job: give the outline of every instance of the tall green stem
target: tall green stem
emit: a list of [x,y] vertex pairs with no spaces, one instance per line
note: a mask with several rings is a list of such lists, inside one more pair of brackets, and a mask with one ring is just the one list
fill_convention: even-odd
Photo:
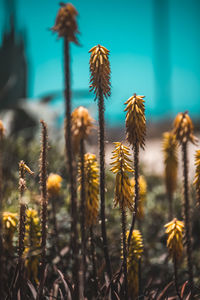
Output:
[[71,244],[72,248],[73,266],[73,280],[75,285],[74,296],[75,300],[79,299],[79,270],[78,251],[78,247],[77,243],[78,239],[77,224],[77,197],[75,181],[75,177],[74,164],[72,148],[71,135],[71,101],[70,78],[70,63],[69,46],[69,42],[66,36],[64,39],[64,57],[65,79],[65,104],[66,110],[65,112],[66,122],[65,143],[66,153],[68,164],[68,172],[70,179],[71,206]]
[[179,292],[178,285],[178,277],[177,262],[176,258],[175,256],[173,261],[174,267],[174,272],[175,286],[177,295],[179,299],[179,300],[183,300],[182,299]]
[[82,263],[83,281],[83,294],[84,294],[86,283],[86,253],[85,255],[86,250],[86,246],[85,229],[85,200],[86,202],[85,195],[85,178],[84,159],[84,139],[82,138],[80,142],[80,154],[81,172],[81,212],[80,210],[81,216],[81,237],[82,245],[81,243],[82,253]]
[[110,281],[112,277],[112,273],[110,259],[108,249],[107,235],[106,231],[105,216],[105,144],[104,146],[105,140],[105,135],[104,128],[105,124],[104,119],[104,101],[103,96],[102,89],[99,89],[99,97],[98,101],[99,111],[99,133],[100,161],[100,206],[101,226],[103,242],[104,255],[105,259],[107,271]]
[[193,299],[194,295],[194,291],[193,272],[192,253],[191,231],[191,226],[190,207],[189,191],[188,184],[188,168],[187,149],[187,143],[183,143],[182,146],[182,152],[183,170],[183,174],[184,194],[184,212],[185,232],[186,242],[187,260],[189,279],[189,283],[191,291],[191,299]]
[[126,233],[126,213],[124,208],[122,208],[121,211],[121,218],[122,228],[123,246],[123,260],[124,278],[124,298],[125,300],[128,299],[128,288],[127,271],[127,250]]
[[134,147],[134,170],[135,188],[135,196],[134,209],[133,214],[131,227],[129,232],[128,241],[128,247],[129,249],[132,233],[134,229],[135,222],[136,220],[138,207],[139,195],[139,147],[137,143]]
[[98,294],[98,284],[97,271],[96,264],[95,249],[94,238],[93,227],[91,224],[90,231],[90,236],[91,252],[92,259],[93,273],[94,286],[94,290],[95,298]]
[[46,257],[46,250],[47,228],[47,203],[48,205],[47,188],[46,184],[47,178],[47,155],[48,145],[47,130],[47,126],[45,122],[41,120],[42,130],[41,150],[40,157],[40,178],[41,200],[41,224],[42,222],[41,235],[42,239],[41,240],[41,263],[40,278],[40,282],[38,294],[37,299],[39,300],[43,298],[43,292],[45,280]]

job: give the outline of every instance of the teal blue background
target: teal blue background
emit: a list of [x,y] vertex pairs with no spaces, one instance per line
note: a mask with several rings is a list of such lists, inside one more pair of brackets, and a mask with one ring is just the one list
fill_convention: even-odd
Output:
[[[108,124],[113,125],[121,124],[124,119],[124,101],[135,92],[146,96],[146,107],[147,117],[153,119],[173,117],[177,112],[187,110],[194,116],[200,116],[200,0],[126,0],[122,1],[106,0],[97,1],[93,0],[75,0],[71,3],[76,7],[79,13],[78,20],[78,26],[80,31],[79,40],[82,46],[71,45],[72,71],[72,82],[73,90],[88,90],[89,80],[89,57],[88,50],[96,44],[102,44],[110,50],[110,59],[112,75],[112,95],[106,102],[106,115]],[[49,30],[54,24],[60,1],[52,0],[17,0],[16,7],[17,28],[25,33],[26,39],[27,56],[29,65],[28,92],[29,97],[34,99],[51,92],[63,90],[63,57],[62,40],[57,40],[57,36]],[[89,97],[85,96],[80,99],[73,98],[73,106],[85,105],[95,111],[94,97]],[[5,14],[5,1],[0,0],[0,31],[9,20]],[[58,105],[62,108],[62,99],[57,99],[54,105]]]

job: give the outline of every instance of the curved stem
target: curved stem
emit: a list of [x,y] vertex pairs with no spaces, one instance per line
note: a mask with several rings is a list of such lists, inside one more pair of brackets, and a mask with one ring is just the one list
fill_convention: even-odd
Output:
[[187,143],[183,143],[182,146],[182,152],[183,170],[183,174],[184,194],[184,213],[185,229],[186,245],[187,255],[187,259],[189,278],[189,283],[191,291],[191,299],[193,299],[194,295],[194,290],[193,273],[192,254],[192,250],[191,233],[191,229],[190,210],[190,201],[189,197],[188,178],[188,169],[187,150]]
[[78,247],[77,243],[78,239],[77,224],[77,197],[75,181],[75,177],[74,164],[71,139],[71,101],[70,78],[70,66],[69,43],[67,37],[65,37],[64,42],[64,59],[65,67],[64,65],[65,71],[65,104],[66,110],[65,112],[66,122],[65,141],[66,155],[68,163],[68,172],[70,179],[71,206],[71,241],[73,261],[73,279],[75,286],[74,299],[79,299],[79,270],[78,251]]

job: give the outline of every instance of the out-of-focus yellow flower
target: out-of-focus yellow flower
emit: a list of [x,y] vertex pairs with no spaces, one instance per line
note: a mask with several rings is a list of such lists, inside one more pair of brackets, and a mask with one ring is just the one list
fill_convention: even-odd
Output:
[[[136,299],[138,295],[139,288],[138,275],[138,263],[142,255],[143,251],[143,243],[141,234],[139,230],[133,230],[130,242],[130,244],[127,257],[127,261],[128,281],[128,292],[131,300],[132,299]],[[126,234],[128,241],[129,232],[128,230]]]
[[78,32],[79,34],[76,19],[76,18],[78,14],[75,8],[71,3],[67,3],[67,4],[62,6],[59,10],[57,15],[56,20],[54,27],[52,27],[52,30],[57,32],[59,37],[65,37],[69,40],[68,41],[78,44],[78,43],[76,35]]
[[195,164],[196,168],[195,177],[194,184],[196,187],[197,199],[199,207],[200,205],[200,150],[197,150],[195,156]]
[[12,252],[13,248],[13,240],[14,234],[17,230],[17,214],[15,213],[7,212],[3,212],[3,231],[4,243],[4,247],[7,251]]
[[[145,179],[143,175],[139,176],[139,196],[138,207],[137,218],[139,219],[143,219],[144,217],[144,205],[146,201],[147,189],[147,184]],[[134,197],[135,188],[134,190],[135,183],[135,180],[133,176],[130,181],[131,183],[133,194],[133,199]]]
[[[93,225],[97,222],[97,218],[99,210],[99,170],[96,155],[88,153],[87,152],[84,156],[84,164],[85,186],[85,190],[86,200],[85,211],[86,215],[85,220],[87,226],[89,227]],[[81,173],[80,166],[79,164],[78,174],[79,190],[81,187]]]
[[110,96],[111,92],[110,83],[110,65],[108,55],[109,57],[109,50],[104,47],[100,45],[96,45],[98,46],[95,46],[89,50],[89,53],[91,53],[90,60],[90,74],[91,72],[90,81],[90,91],[94,91],[94,92],[97,98],[101,93],[102,92],[105,97],[106,97]]
[[197,140],[193,133],[194,131],[194,127],[192,121],[187,112],[183,113],[178,113],[174,121],[174,127],[173,131],[176,137],[177,141],[181,144],[183,144],[189,142],[189,141],[195,144]]
[[126,111],[126,129],[127,139],[129,143],[133,146],[137,144],[144,149],[145,144],[146,128],[145,108],[144,103],[144,96],[134,94],[134,95],[129,98],[125,103],[126,107],[124,111]]
[[114,166],[110,169],[115,175],[116,173],[115,190],[115,196],[114,203],[116,207],[119,203],[119,205],[121,209],[125,209],[128,207],[131,211],[133,208],[133,194],[130,182],[128,175],[128,172],[133,172],[133,170],[130,164],[132,162],[129,157],[130,155],[129,150],[130,149],[122,144],[123,143],[118,142],[113,144],[115,144],[115,150],[111,153],[113,153],[112,159],[115,160],[110,164]]
[[47,190],[50,197],[57,197],[59,195],[61,187],[62,178],[61,176],[57,174],[52,173],[48,176],[47,181]]
[[170,255],[170,256],[172,259],[173,260],[179,261],[181,259],[183,252],[183,236],[184,224],[182,221],[178,221],[175,217],[171,222],[167,223],[164,227],[166,228],[165,234],[166,233],[168,237],[167,241],[167,245]]
[[164,159],[165,171],[165,175],[166,189],[168,194],[172,196],[176,188],[177,181],[178,161],[178,154],[177,156],[178,145],[176,140],[176,136],[171,132],[165,132],[163,135],[163,149]]
[[86,139],[90,133],[92,128],[93,128],[93,124],[94,120],[90,115],[88,110],[82,106],[77,107],[72,113],[71,118],[71,126],[73,145],[74,151],[76,152],[78,151],[81,139]]
[[39,263],[40,243],[40,239],[41,235],[40,230],[40,226],[38,214],[36,210],[32,209],[28,209],[26,212],[26,223],[25,228],[26,228],[24,244],[25,244],[24,256],[25,258],[25,266],[27,271],[27,275],[29,279],[34,279],[35,282],[38,283],[38,269]]
[[2,121],[0,119],[0,139],[2,139],[5,134],[5,128]]

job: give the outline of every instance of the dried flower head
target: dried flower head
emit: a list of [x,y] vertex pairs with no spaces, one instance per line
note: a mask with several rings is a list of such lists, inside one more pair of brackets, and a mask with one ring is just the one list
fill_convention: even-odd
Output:
[[125,209],[128,207],[131,211],[133,208],[133,194],[130,181],[128,176],[128,172],[133,172],[133,170],[130,164],[132,162],[129,157],[130,155],[129,151],[130,149],[119,142],[113,144],[115,144],[115,150],[111,153],[113,153],[112,159],[115,160],[110,164],[114,166],[110,169],[115,175],[116,173],[115,190],[115,195],[114,204],[116,207],[119,203],[119,205],[121,209]]
[[175,217],[171,222],[167,223],[164,227],[166,228],[165,234],[166,233],[168,237],[167,240],[167,245],[170,255],[173,260],[176,259],[176,261],[179,261],[182,256],[183,252],[183,236],[184,224],[182,221],[178,221]]
[[75,152],[79,148],[80,140],[82,139],[86,139],[90,133],[92,128],[93,128],[93,124],[94,120],[90,115],[88,110],[82,106],[77,107],[72,113],[71,118],[71,129],[73,137],[72,136],[74,150]]
[[196,168],[195,177],[194,183],[196,187],[197,199],[199,207],[200,205],[200,150],[197,150],[195,156],[195,164]]
[[129,143],[133,146],[137,144],[144,149],[145,144],[146,128],[145,110],[144,101],[144,96],[142,96],[134,94],[134,95],[129,98],[125,103],[126,107],[124,111],[126,111],[126,129],[127,139]]
[[176,188],[177,181],[178,161],[178,153],[177,155],[178,146],[175,135],[171,132],[165,132],[163,135],[163,151],[164,157],[165,173],[165,177],[166,189],[169,195],[173,194]]
[[101,93],[102,92],[105,97],[106,97],[110,96],[111,92],[110,83],[110,71],[109,54],[109,50],[108,50],[104,47],[100,45],[97,45],[89,50],[89,53],[91,53],[90,60],[90,74],[91,72],[90,81],[90,91],[94,91],[94,92],[97,98]]
[[13,248],[13,240],[14,234],[17,230],[17,214],[15,213],[7,212],[3,212],[3,233],[4,243],[4,247],[7,251],[12,252]]
[[194,129],[194,127],[191,119],[188,114],[188,112],[183,112],[185,113],[178,113],[174,121],[174,127],[173,131],[176,137],[177,141],[181,144],[183,144],[189,142],[190,140],[194,145],[197,141],[196,137],[193,135]]
[[67,3],[60,8],[57,15],[56,20],[54,27],[52,27],[52,31],[53,31],[57,32],[59,37],[63,37],[67,38],[69,42],[73,42],[77,44],[78,44],[78,40],[77,39],[76,34],[79,33],[77,25],[76,18],[78,14],[75,8],[71,3]]
[[[138,207],[137,218],[141,220],[142,219],[144,218],[144,205],[146,201],[147,189],[147,184],[145,179],[143,175],[139,176],[139,181],[138,179],[139,185],[139,196]],[[131,183],[133,193],[133,197],[134,199],[135,187],[135,180],[133,176],[130,181]]]
[[5,134],[5,128],[2,121],[0,119],[0,139],[2,139]]
[[51,197],[57,197],[59,195],[61,187],[62,178],[61,176],[57,174],[52,173],[48,176],[47,181],[47,187],[48,195]]
[[[133,299],[136,299],[138,295],[139,288],[138,273],[138,263],[142,255],[143,251],[143,243],[141,234],[139,230],[133,230],[130,242],[130,244],[127,257],[127,261],[128,279],[128,291],[129,295],[132,295]],[[129,232],[128,230],[126,234],[128,241]]]
[[24,258],[25,256],[25,265],[27,272],[27,276],[29,279],[33,279],[37,284],[38,282],[38,268],[39,264],[40,248],[40,240],[41,236],[40,231],[40,226],[39,217],[37,211],[33,209],[28,209],[26,212],[26,223],[25,228],[26,230],[24,244],[25,242]]
[[[89,227],[95,224],[96,223],[99,210],[99,170],[96,155],[88,153],[87,152],[84,156],[84,167],[85,183],[85,187],[86,203],[85,208],[86,218],[85,216],[86,225]],[[81,170],[80,165],[79,163],[78,175],[79,189],[81,188]]]

